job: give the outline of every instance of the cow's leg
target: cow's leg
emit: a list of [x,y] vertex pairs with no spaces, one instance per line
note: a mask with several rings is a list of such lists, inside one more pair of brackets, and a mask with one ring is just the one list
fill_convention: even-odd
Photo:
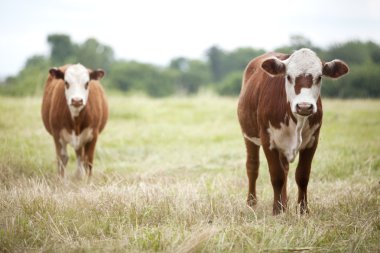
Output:
[[63,179],[65,176],[65,169],[68,162],[69,157],[68,159],[67,148],[67,144],[58,137],[56,138],[54,138],[55,145],[57,158],[57,163],[58,175]]
[[298,204],[300,207],[300,212],[301,214],[308,213],[309,211],[307,205],[307,188],[311,169],[311,165],[312,161],[317,145],[317,143],[315,143],[315,144],[312,148],[308,148],[300,151],[299,156],[299,162],[296,169],[296,173],[295,176],[298,187]]
[[92,171],[93,163],[95,148],[97,140],[97,134],[94,134],[94,135],[93,139],[89,142],[85,144],[84,148],[85,156],[85,164],[86,172],[88,176],[88,180],[90,180],[92,175]]
[[84,147],[83,147],[76,149],[77,164],[77,168],[76,175],[77,179],[82,179],[85,173],[84,163],[85,163]]
[[281,195],[282,204],[285,209],[287,206],[287,180],[289,168],[289,163],[286,157],[282,155],[280,155],[280,158],[281,166],[283,170],[285,175],[285,179],[282,190]]
[[259,171],[259,149],[260,147],[253,143],[249,140],[245,139],[246,150],[247,154],[246,167],[248,179],[248,188],[247,205],[252,207],[253,206],[257,203],[256,190],[256,181],[258,177]]
[[280,214],[281,212],[285,211],[285,205],[286,205],[283,201],[282,193],[286,182],[286,175],[285,171],[282,166],[280,159],[279,153],[276,149],[270,150],[268,146],[263,146],[264,152],[266,156],[268,163],[269,170],[274,193],[273,212],[274,215]]

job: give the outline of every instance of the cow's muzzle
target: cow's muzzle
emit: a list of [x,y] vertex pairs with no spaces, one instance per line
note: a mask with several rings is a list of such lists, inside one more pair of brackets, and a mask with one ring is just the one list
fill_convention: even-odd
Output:
[[83,99],[81,98],[72,98],[71,101],[71,105],[75,107],[79,107],[83,106]]
[[308,116],[312,114],[313,112],[313,104],[307,103],[300,103],[296,104],[296,113],[299,115],[304,116]]

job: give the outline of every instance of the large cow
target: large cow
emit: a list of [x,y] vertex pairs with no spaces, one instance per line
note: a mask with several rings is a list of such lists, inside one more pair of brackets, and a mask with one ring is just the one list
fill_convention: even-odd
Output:
[[301,214],[308,212],[307,201],[307,190],[312,160],[317,147],[322,120],[322,106],[320,94],[322,76],[337,78],[347,73],[350,69],[343,61],[335,60],[328,62],[321,61],[311,49],[300,49],[289,55],[278,53],[268,53],[255,58],[247,65],[243,77],[243,81],[238,106],[238,116],[245,142],[247,155],[246,166],[249,184],[247,202],[250,207],[257,203],[256,194],[256,180],[258,176],[259,162],[259,149],[262,145],[267,160],[274,193],[273,214],[278,214],[285,210],[287,203],[287,192],[286,188],[289,163],[293,162],[299,152],[299,160],[295,176],[298,187],[298,202]]
[[103,89],[99,81],[104,75],[104,71],[99,69],[94,71],[86,68],[79,63],[74,65],[66,65],[59,68],[51,68],[49,71],[49,76],[46,82],[42,104],[42,118],[46,129],[53,137],[56,151],[58,166],[58,174],[64,179],[64,171],[68,161],[68,156],[66,147],[69,143],[75,150],[77,158],[77,177],[82,178],[85,172],[90,180],[92,174],[92,170],[95,147],[98,136],[105,126],[108,116],[108,107]]

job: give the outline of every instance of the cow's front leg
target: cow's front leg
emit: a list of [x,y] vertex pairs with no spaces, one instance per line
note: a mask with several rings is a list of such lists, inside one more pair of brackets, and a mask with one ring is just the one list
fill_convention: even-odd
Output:
[[299,156],[299,162],[296,169],[296,175],[295,173],[296,180],[298,187],[298,204],[300,208],[300,214],[308,213],[309,211],[307,203],[307,190],[309,179],[311,169],[311,165],[314,154],[317,146],[317,141],[314,146],[300,151]]
[[285,175],[285,179],[282,190],[281,195],[282,204],[284,208],[287,208],[287,182],[289,167],[289,163],[287,159],[284,155],[280,154],[280,157],[279,157],[281,164],[281,166],[283,170]]
[[88,180],[90,181],[92,174],[93,161],[94,157],[95,148],[97,140],[97,134],[94,134],[93,139],[84,146],[85,159],[85,163],[86,173],[88,176]]
[[280,157],[279,153],[277,149],[271,149],[267,146],[263,146],[264,152],[266,156],[268,163],[269,170],[274,193],[273,210],[273,214],[276,215],[281,213],[285,211],[286,205],[286,181],[287,171],[284,170]]
[[259,146],[246,139],[245,140],[247,155],[246,164],[246,168],[248,179],[248,188],[247,205],[251,207],[252,207],[257,204],[256,187],[256,182],[258,177],[259,171]]
[[76,175],[77,179],[82,179],[85,173],[85,169],[84,166],[85,160],[84,149],[85,148],[81,147],[76,150],[77,164],[77,168]]
[[65,175],[65,169],[68,162],[67,145],[68,144],[58,137],[55,137],[54,139],[56,151],[57,161],[57,166],[58,174],[60,177],[60,178],[64,179]]

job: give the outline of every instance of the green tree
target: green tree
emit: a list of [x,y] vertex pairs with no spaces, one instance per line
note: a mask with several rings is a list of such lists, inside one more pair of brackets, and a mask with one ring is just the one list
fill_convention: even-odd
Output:
[[235,96],[239,95],[241,89],[242,81],[242,72],[240,71],[236,71],[231,73],[222,81],[222,82],[217,88],[217,93],[221,95],[228,96]]
[[93,38],[88,39],[82,44],[78,46],[76,56],[76,60],[85,66],[89,68],[94,69],[101,68],[107,71],[109,71],[112,64],[114,60],[114,53],[112,48],[108,46],[103,45]]
[[359,41],[351,41],[341,44],[337,44],[329,48],[326,53],[329,58],[332,59],[340,59],[348,63],[349,64],[362,64],[367,63],[372,61],[371,59],[370,52],[366,44]]
[[173,75],[176,83],[176,89],[178,93],[189,94],[193,94],[197,92],[200,86],[206,85],[211,81],[211,77],[209,69],[206,63],[198,60],[193,60],[187,59],[183,57],[179,57],[172,60],[170,64],[170,69],[174,70],[177,74]]
[[145,92],[149,95],[156,97],[160,97],[169,95],[174,93],[175,90],[174,85],[174,81],[171,73],[149,64],[144,64],[132,61],[133,62],[121,61],[116,61],[111,67],[109,77],[110,80],[108,82],[110,86],[125,92],[138,91]]
[[290,41],[289,45],[286,45],[275,49],[274,51],[283,53],[287,54],[291,54],[295,51],[302,48],[308,48],[314,51],[319,55],[323,52],[320,48],[314,45],[313,44],[310,39],[302,35],[291,35],[289,41],[290,39]]
[[223,51],[219,48],[216,46],[212,46],[212,47],[208,49],[206,53],[208,58],[208,62],[211,72],[212,76],[212,80],[215,82],[219,82],[222,78],[224,73],[223,64],[224,57],[225,55]]
[[43,90],[44,83],[48,75],[48,71],[50,67],[50,61],[46,57],[39,55],[31,57],[27,60],[25,65],[23,69],[19,72],[17,76],[13,77],[9,77],[5,80],[5,84],[0,86],[0,93],[8,95],[16,96],[37,95],[41,95]]
[[226,53],[224,59],[224,64],[223,62],[225,72],[223,76],[225,76],[235,71],[240,71],[242,72],[250,61],[254,58],[264,53],[265,53],[265,51],[261,49],[245,48],[239,48],[229,53]]
[[50,57],[51,61],[53,65],[58,66],[63,65],[69,62],[70,62],[71,59],[75,57],[76,46],[72,43],[70,38],[68,35],[60,34],[52,34],[47,37],[47,40],[51,48]]
[[367,43],[367,46],[369,51],[370,57],[373,63],[378,64],[380,64],[380,46],[375,43],[371,41]]

